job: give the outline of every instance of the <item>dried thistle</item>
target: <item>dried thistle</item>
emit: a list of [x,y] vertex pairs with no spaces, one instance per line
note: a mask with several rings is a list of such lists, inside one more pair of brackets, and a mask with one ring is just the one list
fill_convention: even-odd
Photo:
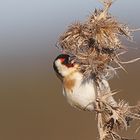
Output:
[[111,61],[117,63],[121,68],[121,63],[118,57],[118,52],[123,50],[121,49],[123,49],[120,39],[121,35],[129,39],[131,39],[131,32],[132,32],[128,27],[128,26],[117,21],[108,11],[112,3],[112,1],[107,1],[109,2],[105,2],[105,6],[104,9],[100,10],[95,9],[95,11],[90,16],[85,23],[76,23],[70,26],[69,27],[67,31],[61,36],[58,43],[62,50],[66,53],[74,57],[75,57],[75,61],[80,64],[81,71],[84,72],[85,77],[93,76],[93,75],[98,79],[102,79],[103,75],[105,78],[110,72],[115,73],[115,69],[112,69],[111,64],[110,66]]
[[[112,77],[113,77],[116,72],[116,68],[112,67],[112,63],[118,64],[117,65],[124,70],[122,64],[131,63],[136,61],[140,59],[140,58],[135,59],[127,62],[122,62],[119,58],[119,56],[125,53],[124,48],[120,39],[121,37],[125,37],[128,39],[132,39],[132,33],[137,30],[132,30],[125,24],[120,23],[116,18],[111,15],[108,11],[113,2],[110,0],[100,0],[104,5],[104,9],[95,9],[95,10],[84,23],[78,23],[72,24],[64,34],[60,36],[58,44],[62,51],[68,54],[75,59],[76,63],[79,63],[80,69],[83,74],[84,74],[85,78],[92,77],[96,81],[98,90],[98,96],[96,100],[96,111],[98,122],[99,140],[129,140],[131,139],[124,138],[118,135],[117,131],[121,129],[127,129],[129,122],[133,119],[140,119],[140,105],[133,106],[129,106],[129,104],[122,101],[118,103],[114,101],[112,95],[115,94],[110,92],[110,86],[102,83],[103,79],[107,80]],[[113,100],[113,103],[109,102]]]
[[117,107],[113,107],[112,105],[108,103],[106,99],[114,93],[107,93],[105,94],[100,94],[96,100],[96,109],[97,107],[96,113],[98,121],[98,125],[99,137],[100,140],[135,140],[133,139],[123,138],[117,134],[118,130],[126,129],[127,131],[127,127],[130,125],[130,121],[134,120],[132,119],[140,120],[140,106],[139,104],[135,106],[129,106],[129,104],[123,101],[121,101],[119,102]]

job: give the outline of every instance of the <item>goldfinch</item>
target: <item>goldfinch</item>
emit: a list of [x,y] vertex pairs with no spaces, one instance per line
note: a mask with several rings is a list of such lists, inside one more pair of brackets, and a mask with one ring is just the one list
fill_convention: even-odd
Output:
[[[63,93],[70,105],[79,109],[91,111],[94,111],[95,107],[94,104],[96,100],[96,98],[99,92],[97,91],[99,90],[93,78],[85,79],[83,74],[80,72],[79,68],[79,64],[75,63],[68,54],[61,54],[54,60],[53,67],[58,77],[62,82],[63,89]],[[109,87],[108,82],[104,80],[102,82],[104,85]],[[114,102],[116,105],[116,103],[112,96],[111,96],[109,100],[110,102]],[[106,89],[109,90],[111,89]]]

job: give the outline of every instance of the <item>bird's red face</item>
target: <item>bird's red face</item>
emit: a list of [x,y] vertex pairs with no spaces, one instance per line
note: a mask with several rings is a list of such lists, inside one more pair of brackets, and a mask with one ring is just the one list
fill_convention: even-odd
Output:
[[74,63],[73,59],[71,59],[69,55],[63,54],[62,54],[57,57],[58,59],[56,60],[60,60],[62,64],[69,68],[72,67],[74,67]]
[[59,74],[59,75],[64,77],[64,76],[70,72],[72,70],[76,68],[74,68],[75,66],[74,60],[68,55],[66,54],[61,54],[54,60],[53,67],[57,74]]

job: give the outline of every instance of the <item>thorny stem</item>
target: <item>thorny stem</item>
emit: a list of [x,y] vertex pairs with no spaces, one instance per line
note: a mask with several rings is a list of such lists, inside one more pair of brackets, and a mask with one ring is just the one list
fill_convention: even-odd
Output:
[[[95,10],[95,11],[88,20],[88,21],[83,24],[75,24],[70,27],[59,40],[59,44],[61,47],[62,51],[75,56],[76,60],[80,65],[79,69],[81,70],[86,78],[89,76],[93,76],[98,77],[94,81],[106,79],[106,72],[111,75],[112,69],[116,70],[110,64],[109,62],[115,62],[122,70],[126,71],[122,65],[135,62],[139,60],[140,58],[134,59],[127,62],[122,62],[119,58],[119,56],[125,53],[124,51],[119,53],[117,52],[123,48],[121,40],[120,41],[119,36],[124,36],[131,40],[131,33],[140,29],[133,30],[129,29],[126,25],[120,23],[112,16],[108,12],[111,5],[114,1],[112,0],[99,0],[104,4],[104,8],[101,10]],[[124,102],[123,101],[118,103],[118,109],[115,109],[110,102],[107,102],[107,98],[113,96],[113,92],[109,91],[110,93],[103,87],[102,93],[98,98],[95,103],[95,111],[97,116],[98,126],[99,140],[128,140],[127,138],[123,138],[118,135],[116,131],[122,129],[127,128],[129,121],[126,120],[126,117],[130,117],[130,119],[136,119],[136,120],[140,119],[140,109],[139,112],[135,112],[135,108],[134,106],[131,110],[131,106]],[[95,42],[90,43],[92,38]],[[136,107],[140,108],[140,105]]]
[[103,128],[102,115],[99,111],[97,114],[98,119],[97,117],[98,121],[98,128],[99,136],[100,140],[103,140],[104,138],[104,134],[103,136],[104,133]]
[[133,140],[135,139],[124,138],[119,135],[116,130],[120,130],[125,128],[127,130],[128,125],[129,123],[129,119],[127,122],[126,117],[130,118],[130,120],[131,122],[131,119],[138,120],[140,119],[139,111],[137,111],[135,112],[136,109],[139,109],[139,104],[136,106],[130,106],[126,103],[123,101],[122,101],[118,103],[118,107],[114,107],[106,101],[108,94],[108,96],[113,95],[113,93],[109,93],[107,94],[98,96],[95,103],[95,111],[97,115],[97,123],[99,136],[99,140]]
[[140,58],[135,58],[137,59],[133,59],[129,61],[124,62],[120,61],[121,64],[128,64],[133,63],[139,60],[140,60]]
[[104,140],[104,135],[103,124],[102,115],[102,111],[99,110],[101,110],[100,105],[100,100],[99,102],[97,98],[96,103],[96,111],[97,115],[98,127],[99,138],[100,140]]
[[[106,18],[107,13],[112,3],[112,0],[111,1],[105,2],[104,1],[105,7],[105,8],[98,18],[97,20],[99,21],[100,19],[105,18]],[[100,0],[101,2],[103,1],[101,0]]]

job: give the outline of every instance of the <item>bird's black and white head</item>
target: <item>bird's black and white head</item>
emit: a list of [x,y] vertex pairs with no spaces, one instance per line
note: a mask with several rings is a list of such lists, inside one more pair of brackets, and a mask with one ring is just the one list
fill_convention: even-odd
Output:
[[76,71],[77,67],[73,60],[69,55],[65,54],[59,54],[61,55],[57,56],[58,57],[54,60],[53,67],[58,76],[61,76],[62,78],[67,76],[73,72]]

